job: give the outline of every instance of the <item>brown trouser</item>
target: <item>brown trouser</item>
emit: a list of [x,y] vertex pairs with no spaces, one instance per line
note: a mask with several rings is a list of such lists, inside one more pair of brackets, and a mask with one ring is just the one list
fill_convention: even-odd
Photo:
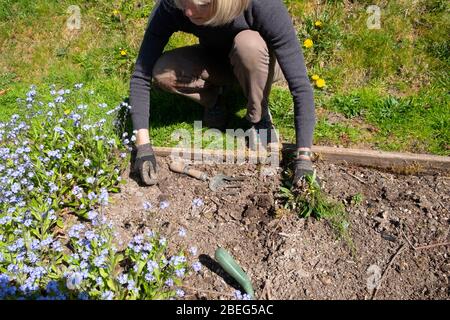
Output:
[[253,123],[259,122],[263,118],[271,117],[268,108],[268,100],[272,83],[283,79],[283,75],[273,53],[269,51],[268,47],[257,31],[245,30],[235,36],[232,48],[228,55],[221,58],[199,45],[178,48],[164,53],[157,61],[153,70],[153,78],[156,85],[166,91],[179,94],[187,97],[206,107],[212,107],[217,101],[221,86],[234,84],[238,82],[248,100],[246,119]]

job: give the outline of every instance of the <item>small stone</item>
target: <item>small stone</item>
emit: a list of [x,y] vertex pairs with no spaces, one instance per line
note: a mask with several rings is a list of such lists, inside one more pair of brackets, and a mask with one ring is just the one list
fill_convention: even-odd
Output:
[[268,177],[275,176],[277,173],[277,169],[274,167],[264,167],[261,169],[261,173],[260,173],[262,177]]
[[330,285],[332,282],[331,278],[324,276],[320,277],[319,278],[319,279],[323,285]]

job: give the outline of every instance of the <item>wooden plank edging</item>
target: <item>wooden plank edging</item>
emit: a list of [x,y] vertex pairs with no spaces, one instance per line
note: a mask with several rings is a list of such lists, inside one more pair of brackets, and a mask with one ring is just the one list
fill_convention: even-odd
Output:
[[[311,150],[321,159],[335,163],[339,163],[390,170],[395,172],[408,174],[423,173],[437,173],[450,174],[450,157],[424,154],[402,153],[359,149],[341,148],[322,146],[313,146]],[[236,153],[231,151],[215,150],[205,150],[198,150],[190,154],[191,160],[196,159],[202,159],[202,157],[217,157],[215,158],[224,163],[227,156],[230,158],[236,157]],[[178,148],[158,147],[154,147],[155,154],[159,156],[169,156],[174,153],[181,154],[183,150]],[[245,151],[246,159],[256,161],[258,154],[251,151]],[[283,152],[295,149],[295,145],[291,144],[283,144]]]

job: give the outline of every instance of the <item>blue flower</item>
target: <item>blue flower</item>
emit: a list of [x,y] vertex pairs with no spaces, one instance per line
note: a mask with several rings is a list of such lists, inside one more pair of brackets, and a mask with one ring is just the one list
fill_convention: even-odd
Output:
[[46,287],[47,294],[48,293],[59,293],[59,286],[57,281],[53,280],[52,280],[50,281],[49,281]]
[[54,251],[58,252],[62,252],[63,250],[62,246],[60,242],[61,241],[56,240],[58,241],[54,241],[52,244],[52,246],[51,246]]
[[182,227],[181,227],[178,232],[178,235],[181,237],[185,237],[186,235],[186,229]]
[[134,290],[136,288],[135,285],[135,281],[131,279],[130,280],[129,278],[128,283],[127,289],[130,290]]
[[153,261],[154,260],[149,260],[147,263],[147,268],[149,272],[152,272],[159,267],[157,262]]
[[94,231],[90,230],[88,231],[86,231],[85,236],[88,241],[91,241],[95,239],[95,241],[98,237],[96,233]]
[[101,256],[96,257],[93,262],[96,267],[102,267],[105,263],[105,258],[102,254]]
[[106,300],[113,300],[114,296],[114,293],[113,292],[108,290],[103,293],[102,294],[101,299]]
[[151,203],[147,201],[146,200],[143,204],[143,207],[145,211],[149,211],[152,207]]
[[79,200],[80,199],[84,196],[82,195],[83,189],[81,187],[75,186],[74,186],[72,190],[72,194],[76,196]]
[[54,128],[54,131],[59,134],[62,135],[66,134],[65,133],[65,130],[62,128],[58,126]]
[[177,266],[182,263],[186,262],[186,258],[183,256],[173,256],[170,260],[171,263],[175,266]]
[[85,228],[83,224],[79,224],[72,226],[73,227],[69,230],[68,234],[70,238],[74,238],[79,239],[80,237],[80,236],[79,232]]
[[234,297],[238,300],[251,300],[251,296],[247,294],[244,293],[244,294],[239,290],[235,290],[234,295]]
[[204,205],[204,204],[203,200],[199,198],[195,198],[192,202],[193,206],[196,207],[200,207]]
[[61,96],[59,96],[55,98],[54,101],[56,103],[65,103],[66,100]]
[[174,282],[172,278],[170,278],[165,281],[165,285],[167,285],[169,287],[173,286]]
[[168,208],[170,204],[169,203],[169,202],[165,200],[166,201],[161,201],[159,205],[160,209],[163,209],[161,210]]
[[95,211],[89,211],[87,214],[89,220],[94,220],[98,215],[99,214]]
[[147,273],[145,276],[145,279],[149,282],[154,281],[155,279],[155,278],[151,273]]
[[120,274],[117,278],[118,282],[123,285],[124,284],[128,282],[128,278],[126,274]]
[[73,290],[78,289],[83,279],[82,274],[78,272],[74,272],[70,274],[67,277],[66,285],[69,290]]
[[195,247],[191,247],[189,250],[189,252],[192,254],[190,255],[196,256],[197,254],[197,248]]
[[192,267],[195,272],[199,272],[201,270],[202,266],[200,262],[196,262],[192,264]]
[[78,299],[81,300],[89,300],[89,295],[85,292],[81,292],[80,294],[79,292]]
[[102,278],[101,277],[97,277],[96,282],[97,285],[102,286],[104,285],[104,282]]
[[176,270],[175,273],[177,276],[177,277],[181,278],[183,277],[185,273],[185,269],[183,268]]
[[83,166],[87,167],[91,165],[91,160],[87,159],[86,158],[83,164]]
[[176,290],[176,295],[179,297],[184,297],[185,293],[183,290],[179,289]]
[[146,252],[151,252],[153,248],[153,245],[151,243],[147,243],[143,246],[143,250],[148,251]]

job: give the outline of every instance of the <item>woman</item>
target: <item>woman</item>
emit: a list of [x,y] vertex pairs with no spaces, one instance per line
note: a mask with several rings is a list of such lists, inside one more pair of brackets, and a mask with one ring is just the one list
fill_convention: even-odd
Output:
[[[155,157],[150,142],[148,127],[150,107],[150,87],[152,79],[162,89],[191,98],[205,107],[204,121],[211,127],[223,128],[226,118],[220,102],[220,95],[223,86],[238,81],[248,100],[246,117],[255,130],[273,128],[268,107],[268,99],[272,83],[284,74],[293,97],[297,149],[294,185],[307,174],[312,174],[311,149],[315,119],[313,93],[307,74],[303,56],[291,19],[282,0],[162,0],[151,15],[130,82],[130,101],[133,126],[137,133],[136,145],[137,151],[135,166],[145,184],[152,185],[157,183],[157,170]],[[199,39],[199,45],[175,49],[162,54],[164,48],[172,34],[177,31],[182,31],[196,35]]]

